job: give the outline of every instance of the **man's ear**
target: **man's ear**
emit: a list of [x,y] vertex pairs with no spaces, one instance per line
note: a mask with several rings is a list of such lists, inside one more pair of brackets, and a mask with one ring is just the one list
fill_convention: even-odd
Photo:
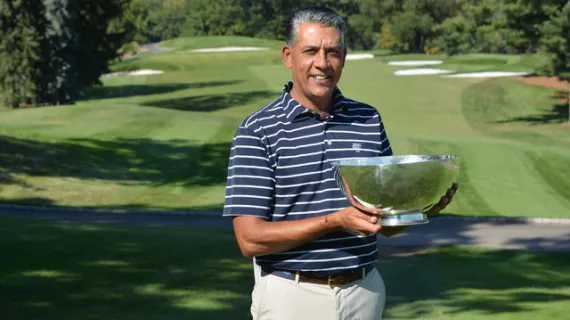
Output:
[[347,53],[347,48],[345,47],[343,51],[342,67],[344,67],[346,59]]
[[292,66],[291,48],[289,48],[286,44],[282,49],[282,58],[286,67],[290,69]]

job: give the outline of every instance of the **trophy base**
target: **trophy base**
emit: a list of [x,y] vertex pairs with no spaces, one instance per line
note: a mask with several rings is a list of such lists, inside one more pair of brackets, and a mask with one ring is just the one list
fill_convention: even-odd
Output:
[[422,213],[404,213],[406,214],[382,215],[381,214],[381,219],[379,223],[382,226],[409,226],[414,225],[425,224],[429,222],[426,214]]

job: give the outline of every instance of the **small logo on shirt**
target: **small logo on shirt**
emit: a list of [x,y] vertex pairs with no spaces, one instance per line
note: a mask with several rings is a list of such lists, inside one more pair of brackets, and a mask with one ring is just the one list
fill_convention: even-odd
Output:
[[362,147],[361,143],[354,143],[353,142],[352,147],[358,154],[360,151],[360,150]]

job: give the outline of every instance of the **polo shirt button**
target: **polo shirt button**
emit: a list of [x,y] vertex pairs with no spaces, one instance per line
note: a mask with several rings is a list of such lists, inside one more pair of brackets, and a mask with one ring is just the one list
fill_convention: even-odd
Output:
[[330,145],[333,143],[329,140],[328,140],[325,142],[329,145]]

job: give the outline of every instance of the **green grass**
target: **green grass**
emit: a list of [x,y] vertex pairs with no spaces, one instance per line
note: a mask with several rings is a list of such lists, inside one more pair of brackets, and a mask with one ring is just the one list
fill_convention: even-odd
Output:
[[[0,131],[4,153],[0,160],[3,175],[2,198],[12,201],[42,204],[161,208],[206,208],[220,203],[219,194],[224,190],[225,172],[231,137],[239,120],[227,108],[239,109],[236,104],[247,106],[272,97],[269,90],[244,91],[255,83],[242,74],[243,78],[227,79],[223,81],[208,81],[208,77],[216,72],[205,72],[199,77],[202,82],[180,76],[176,85],[161,84],[159,77],[156,84],[151,80],[144,84],[137,84],[140,78],[125,86],[109,86],[92,93],[101,100],[84,102],[74,106],[8,111],[3,112],[12,121],[2,121]],[[148,95],[143,93],[162,91],[162,94]],[[244,90],[240,92],[231,91],[241,86]]]
[[465,54],[454,56],[447,56],[443,54],[434,55],[412,54],[389,54],[385,55],[378,55],[375,59],[387,63],[391,61],[430,60],[441,60],[442,64],[423,66],[394,66],[392,70],[405,69],[428,68],[433,68],[449,70],[452,74],[457,73],[482,72],[491,71],[526,72],[532,73],[538,62],[537,58],[532,55],[510,55],[488,54]]
[[161,42],[160,47],[176,50],[188,50],[195,49],[234,46],[261,47],[276,49],[280,49],[284,43],[283,41],[237,36],[217,36],[215,37],[206,36],[202,37],[182,37]]
[[[31,220],[0,216],[0,250],[3,256],[0,266],[0,305],[3,319],[90,319],[248,319],[253,276],[251,260],[241,257],[232,231],[228,229],[206,229],[175,227],[144,227]],[[499,320],[564,318],[570,300],[570,273],[567,267],[568,254],[553,253],[485,250],[476,248],[444,247],[418,251],[414,255],[403,254],[411,251],[379,246],[380,257],[377,265],[386,283],[388,298],[385,319],[460,319],[469,320],[493,318]]]
[[112,71],[125,71],[141,69],[154,69],[163,70],[169,72],[182,72],[199,71],[205,68],[217,69],[221,73],[227,72],[231,75],[232,71],[226,69],[240,69],[235,66],[243,64],[241,70],[245,66],[269,64],[275,64],[280,63],[282,59],[279,51],[274,49],[266,51],[241,52],[219,53],[199,53],[177,52],[171,52],[153,55],[136,57],[124,60],[111,67]]
[[[216,53],[193,54],[174,52],[143,56],[123,61],[119,65],[136,64],[140,67],[165,70],[164,74],[147,76],[103,78],[104,86],[90,89],[77,105],[0,111],[0,142],[4,151],[0,157],[0,200],[6,202],[95,207],[107,206],[130,208],[220,209],[223,204],[227,158],[233,133],[244,116],[259,109],[278,96],[283,85],[290,77],[290,71],[283,66],[279,51],[274,48],[263,52]],[[556,91],[527,85],[515,78],[495,79],[455,79],[432,76],[395,77],[392,73],[399,68],[386,65],[386,61],[401,59],[433,59],[433,56],[396,55],[380,55],[374,59],[347,62],[340,85],[346,96],[374,105],[381,111],[395,153],[458,153],[461,157],[460,190],[453,203],[443,213],[462,215],[568,217],[570,173],[565,166],[570,158],[570,129],[561,125],[568,114]],[[532,64],[533,56],[466,55],[448,58],[444,62],[480,70],[527,67]],[[242,38],[179,39],[180,46],[189,43],[228,42],[243,45]]]

